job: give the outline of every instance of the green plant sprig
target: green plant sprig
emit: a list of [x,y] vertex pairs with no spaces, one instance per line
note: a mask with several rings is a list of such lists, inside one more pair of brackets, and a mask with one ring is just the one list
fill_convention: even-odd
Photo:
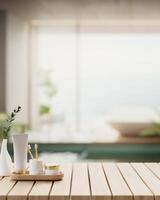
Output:
[[8,139],[9,137],[9,136],[14,119],[15,121],[16,114],[20,112],[21,110],[21,106],[18,106],[17,108],[12,111],[14,112],[11,112],[11,113],[4,122],[3,121],[1,125],[2,133],[2,138],[4,139]]

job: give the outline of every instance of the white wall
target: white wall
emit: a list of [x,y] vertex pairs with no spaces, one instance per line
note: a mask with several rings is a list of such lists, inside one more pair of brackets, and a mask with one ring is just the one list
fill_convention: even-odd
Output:
[[21,122],[28,122],[28,23],[17,16],[13,14],[9,13],[8,12],[7,21],[7,51],[6,55],[7,61],[7,70],[6,74],[7,78],[7,89],[6,96],[7,104],[6,102],[7,107],[7,111],[10,112],[15,106],[20,105],[22,106],[22,111],[20,116]]
[[6,45],[5,47],[6,39],[6,12],[4,10],[0,10],[0,112],[5,112],[6,103],[5,100],[5,91],[6,93],[5,89],[6,85],[5,84],[6,80],[5,79],[6,70],[5,66],[6,64],[5,59],[5,55]]

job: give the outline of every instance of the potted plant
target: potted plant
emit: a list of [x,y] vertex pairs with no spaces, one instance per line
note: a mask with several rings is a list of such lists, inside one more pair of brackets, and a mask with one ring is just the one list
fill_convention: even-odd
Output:
[[0,137],[2,141],[0,157],[0,176],[6,176],[10,175],[10,174],[12,167],[12,161],[7,149],[7,142],[9,138],[13,122],[15,120],[16,114],[20,112],[21,108],[19,105],[17,108],[13,110],[14,111],[3,120],[0,123]]
[[160,122],[155,122],[157,123],[153,123],[151,127],[148,128],[143,130],[140,132],[140,136],[147,137],[160,137]]

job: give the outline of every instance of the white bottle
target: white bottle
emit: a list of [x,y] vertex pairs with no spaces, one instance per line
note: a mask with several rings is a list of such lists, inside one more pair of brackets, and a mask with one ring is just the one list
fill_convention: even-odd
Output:
[[3,139],[1,147],[0,160],[0,176],[10,176],[10,175],[12,171],[12,161],[7,149],[7,139]]
[[28,134],[16,134],[18,135],[13,135],[13,140],[14,156],[14,171],[18,173],[24,173],[26,170],[27,160],[27,156],[28,140]]

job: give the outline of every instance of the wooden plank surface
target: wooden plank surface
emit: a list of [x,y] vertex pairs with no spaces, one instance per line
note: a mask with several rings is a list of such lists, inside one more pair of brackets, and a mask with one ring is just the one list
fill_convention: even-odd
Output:
[[50,181],[36,181],[30,193],[29,194],[29,200],[48,200],[48,197],[52,186],[52,182]]
[[10,180],[10,177],[4,177],[0,179],[0,200],[69,200],[71,197],[71,200],[132,200],[130,199],[138,200],[160,200],[160,164],[158,163],[93,163],[78,163],[73,165],[71,164],[62,165],[61,169],[64,173],[64,179],[58,182],[48,181],[18,181],[18,182]]
[[7,200],[27,200],[28,195],[32,187],[33,187],[34,181],[19,181],[12,189],[9,193],[8,196]]
[[6,197],[9,192],[13,187],[16,183],[15,181],[10,180],[10,177],[7,177],[3,178],[0,182],[0,200],[5,200],[8,198]]
[[68,198],[70,195],[71,183],[72,169],[72,165],[70,164],[65,164],[67,165],[62,165],[60,170],[64,173],[64,176],[63,181],[60,181],[54,182],[52,189],[50,193],[50,200],[66,200],[70,198]]
[[71,200],[90,200],[90,188],[89,184],[88,173],[87,165],[86,163],[83,163],[79,164],[74,164],[73,167],[73,174],[71,188]]
[[109,183],[112,194],[113,200],[131,200],[132,198],[132,194],[129,188],[123,178],[120,172],[115,163],[103,163],[103,166],[107,179]]
[[146,166],[159,178],[160,178],[160,165],[157,163],[145,163]]
[[108,183],[107,182],[102,166],[100,163],[90,163],[92,164],[88,164],[89,175],[91,191],[92,196],[92,200],[97,200],[95,199],[102,200],[111,200],[111,194]]
[[146,166],[142,163],[132,163],[132,165],[139,175],[143,180],[145,183],[150,189],[154,194],[155,198],[156,199],[160,199],[160,181]]
[[152,193],[148,187],[145,184],[142,180],[141,178],[135,171],[129,163],[117,163],[117,165],[119,168],[121,172],[121,173],[129,187],[133,194],[135,200],[153,200],[154,198],[153,194]]

